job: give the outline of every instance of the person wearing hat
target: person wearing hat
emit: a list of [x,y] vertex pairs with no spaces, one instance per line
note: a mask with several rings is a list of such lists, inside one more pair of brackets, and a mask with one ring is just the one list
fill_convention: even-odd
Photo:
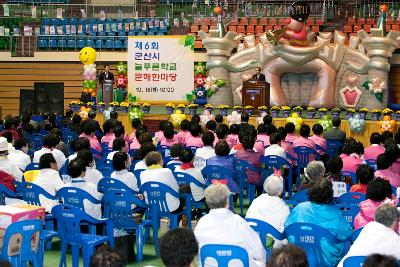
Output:
[[22,181],[23,172],[16,166],[14,165],[12,161],[7,158],[8,154],[8,143],[6,138],[2,137],[0,137],[0,183],[6,185],[7,187],[6,182],[8,185],[7,178],[8,176],[12,176],[15,180],[20,181]]

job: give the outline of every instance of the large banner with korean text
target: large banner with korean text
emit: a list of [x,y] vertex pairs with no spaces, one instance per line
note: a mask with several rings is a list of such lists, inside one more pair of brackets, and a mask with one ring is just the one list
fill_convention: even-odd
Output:
[[190,93],[193,89],[194,65],[194,51],[190,45],[185,45],[185,40],[186,36],[134,36],[129,37],[128,48],[128,92],[132,95],[138,97],[140,102],[160,103],[171,102],[186,102],[186,93]]

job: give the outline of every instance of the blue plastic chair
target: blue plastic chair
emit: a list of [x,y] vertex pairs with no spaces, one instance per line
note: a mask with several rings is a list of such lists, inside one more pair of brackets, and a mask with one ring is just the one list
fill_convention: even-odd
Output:
[[42,148],[43,144],[43,137],[45,137],[41,134],[37,133],[29,136],[29,147],[35,151],[40,150]]
[[376,160],[370,159],[366,160],[365,159],[366,164],[370,166],[375,172],[377,169]]
[[[185,209],[180,212],[175,214],[171,213],[168,207],[166,197],[167,194],[178,199],[183,198],[180,194],[164,184],[156,182],[146,182],[141,186],[141,190],[143,191],[146,198],[146,201],[150,207],[151,220],[152,220],[153,235],[156,239],[154,241],[156,251],[158,251],[158,232],[159,222],[160,218],[165,217],[170,219],[169,229],[172,230],[178,227],[178,216],[185,214],[189,219],[190,215],[190,209],[187,208],[189,205]],[[190,199],[186,196],[186,203],[190,203]]]
[[100,171],[103,175],[103,177],[110,177],[110,176],[114,170],[112,163],[112,160],[105,159],[101,159],[96,162],[96,169]]
[[[262,173],[265,180],[269,175],[273,174],[274,168],[276,169],[280,169],[284,167],[288,169],[288,175],[284,178],[288,180],[287,181],[288,186],[288,190],[287,190],[289,198],[292,196],[293,192],[293,186],[292,178],[293,166],[291,162],[290,162],[286,159],[279,156],[272,155],[268,156],[265,156],[261,158]],[[283,188],[285,188],[285,181],[283,181]],[[283,198],[286,192],[282,192]]]
[[347,220],[352,227],[354,227],[354,220],[360,209],[358,206],[346,204],[335,204],[334,207],[338,209],[341,213],[343,217]]
[[111,178],[102,178],[98,183],[98,191],[104,194],[108,191],[111,190],[122,190],[136,194],[139,193],[134,191],[130,188],[124,183],[119,180]]
[[178,162],[174,162],[176,163],[165,164],[167,165],[165,166],[173,172],[176,171],[174,170],[182,164]]
[[290,200],[295,201],[299,203],[304,202],[309,200],[308,195],[308,191],[310,190],[306,189],[305,190],[301,190],[297,192],[292,196]]
[[331,157],[336,156],[340,154],[343,146],[344,146],[344,143],[340,140],[327,140],[327,154]]
[[247,197],[249,200],[249,206],[255,198],[255,189],[256,185],[248,183],[247,179],[248,177],[247,172],[250,171],[257,173],[261,176],[261,170],[250,164],[246,161],[241,159],[235,159],[234,162],[235,162],[235,166],[236,172],[238,179],[238,185],[240,190],[239,193],[239,197],[240,213],[243,217],[243,207],[244,191],[245,189],[247,193]]
[[[38,258],[38,262],[39,266],[43,266],[44,258],[45,243],[46,244],[51,244],[53,238],[58,237],[58,233],[54,231],[44,230],[42,230],[42,232],[40,236],[39,243]],[[48,250],[49,249],[51,248],[47,246]]]
[[192,151],[193,155],[195,155],[196,151],[198,148],[199,147],[193,146],[189,146],[185,148],[188,149]]
[[311,148],[304,146],[294,147],[294,151],[297,156],[297,173],[298,177],[297,182],[297,186],[298,188],[300,184],[300,180],[299,178],[301,174],[301,169],[304,169],[310,161],[310,157],[311,155],[315,155],[316,156],[316,160],[319,160],[319,155],[316,151]]
[[212,180],[214,180],[233,179],[233,175],[232,172],[228,169],[224,167],[217,165],[207,165],[207,166],[203,168],[202,172],[206,182],[208,185],[211,184]]
[[348,192],[350,193],[346,193],[340,196],[338,202],[342,204],[347,204],[352,205],[359,206],[362,201],[366,200],[366,195],[362,193],[354,192]]
[[[36,232],[39,232],[39,239],[43,226],[43,222],[40,220],[24,220],[13,223],[7,227],[5,232],[1,250],[0,259],[8,261],[12,264],[13,267],[27,266],[29,261],[34,267],[41,267],[38,263],[38,251],[34,251],[33,251],[31,243],[32,237]],[[21,248],[19,254],[11,257],[8,253],[8,247],[11,237],[16,234],[20,234],[22,238],[19,238]],[[38,247],[39,251],[42,248]]]
[[363,227],[362,227],[358,229],[353,232],[350,239],[351,244],[353,244],[358,237],[361,232],[363,229]]
[[362,267],[367,257],[365,256],[353,256],[345,259],[343,263],[343,267]]
[[5,198],[19,198],[19,195],[16,193],[12,191],[8,188],[2,184],[0,184],[0,205],[5,205]]
[[301,247],[306,251],[309,264],[309,266],[326,266],[326,264],[323,257],[321,245],[321,240],[324,240],[330,243],[335,244],[341,243],[341,241],[331,234],[329,231],[322,227],[311,223],[293,223],[285,228],[284,233],[288,239],[289,242]]
[[87,192],[79,188],[71,187],[64,187],[57,191],[56,196],[57,197],[59,198],[62,203],[76,207],[85,212],[84,205],[84,200],[88,200],[91,204],[101,204],[101,201],[98,200],[91,195]]
[[[83,267],[88,267],[95,247],[107,242],[112,247],[114,247],[113,224],[111,220],[105,219],[97,220],[86,214],[77,208],[69,205],[57,205],[52,209],[52,213],[57,221],[57,227],[61,242],[61,249],[60,266],[66,266],[66,255],[68,246],[71,246],[72,256],[72,267],[79,267],[79,249],[82,248],[83,262]],[[99,224],[105,224],[106,236],[86,234],[81,233],[81,223],[83,222],[96,225]]]
[[203,245],[200,249],[201,266],[205,266],[205,260],[208,258],[212,258],[216,260],[219,266],[224,266],[225,267],[229,266],[229,261],[236,259],[241,261],[244,267],[249,267],[249,259],[247,251],[245,249],[238,246],[230,245],[209,244],[207,245]]
[[271,247],[269,250],[267,243],[267,236],[271,236],[277,240],[281,240],[285,239],[284,235],[271,225],[263,221],[255,219],[247,218],[246,219],[246,220],[252,229],[258,234],[263,245],[267,253],[267,259],[270,254],[272,249]]
[[[105,193],[103,198],[104,208],[104,216],[112,220],[115,228],[122,229],[126,231],[131,231],[135,232],[136,238],[136,244],[137,254],[136,252],[137,262],[142,261],[143,257],[143,252],[145,241],[145,236],[144,227],[150,228],[152,225],[150,220],[144,220],[139,224],[135,222],[134,213],[140,211],[147,208],[146,204],[133,195],[126,191],[120,190],[110,190]],[[132,204],[138,206],[134,209],[131,208]],[[158,251],[155,251],[157,256]]]
[[353,172],[348,171],[344,170],[345,171],[341,171],[340,174],[343,177],[350,177],[352,181],[353,184],[356,184],[357,182],[357,178],[355,173]]
[[168,146],[161,145],[157,145],[157,151],[161,154],[163,158],[169,157],[170,155],[170,147]]

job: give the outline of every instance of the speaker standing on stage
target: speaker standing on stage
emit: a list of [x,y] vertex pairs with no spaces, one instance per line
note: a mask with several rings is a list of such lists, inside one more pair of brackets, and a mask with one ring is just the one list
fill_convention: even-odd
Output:
[[252,80],[258,81],[262,81],[265,82],[265,75],[261,73],[261,68],[258,67],[257,69],[257,73],[253,75]]
[[104,68],[104,72],[101,72],[99,76],[99,80],[100,88],[102,89],[103,97],[103,101],[107,106],[108,104],[108,103],[113,101],[113,93],[114,77],[113,73],[109,71],[109,65],[105,65]]

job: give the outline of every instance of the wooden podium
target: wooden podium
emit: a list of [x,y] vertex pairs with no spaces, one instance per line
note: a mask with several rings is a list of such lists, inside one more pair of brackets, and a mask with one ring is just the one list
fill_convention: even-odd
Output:
[[256,109],[260,106],[269,106],[270,98],[270,87],[269,83],[258,81],[250,80],[243,82],[242,91],[242,106],[244,107],[250,105],[254,107]]

